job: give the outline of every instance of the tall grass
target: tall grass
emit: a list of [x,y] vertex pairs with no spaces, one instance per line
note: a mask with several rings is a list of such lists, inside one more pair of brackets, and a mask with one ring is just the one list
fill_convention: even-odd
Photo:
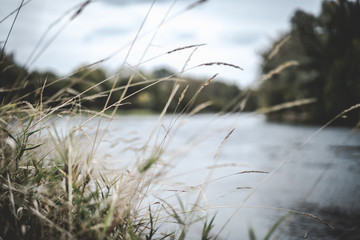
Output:
[[[29,75],[19,73],[19,80],[8,87],[8,97],[3,99],[0,109],[1,115],[0,143],[1,147],[0,192],[0,239],[185,239],[190,224],[204,220],[202,239],[209,239],[213,225],[214,217],[209,221],[192,215],[197,214],[196,205],[187,211],[179,198],[181,209],[177,209],[165,200],[158,200],[156,204],[145,207],[145,200],[154,182],[164,175],[164,169],[154,167],[160,164],[166,145],[168,134],[163,137],[158,146],[150,146],[150,140],[157,137],[156,131],[159,127],[170,103],[174,101],[179,106],[186,93],[186,89],[182,90],[182,97],[174,99],[175,93],[179,92],[178,76],[170,76],[155,80],[144,79],[143,87],[135,93],[127,94],[128,89],[133,87],[132,80],[134,75],[130,76],[128,82],[120,89],[114,88],[125,66],[126,59],[117,74],[98,83],[81,92],[69,97],[65,93],[71,91],[71,84],[55,93],[52,97],[43,100],[43,92],[54,83],[60,82],[65,78],[60,78],[50,83],[45,79],[41,79],[41,85],[25,95],[35,95],[35,101],[31,103],[23,100],[24,95],[12,95],[12,89],[21,88]],[[110,175],[108,169],[100,169],[96,162],[96,152],[101,151],[99,143],[105,140],[101,128],[104,117],[111,120],[121,106],[133,96],[162,81],[174,81],[173,89],[156,125],[142,151],[141,158],[133,160],[133,166],[128,166],[129,171],[113,171]],[[108,98],[102,110],[88,114],[84,121],[64,134],[51,124],[59,115],[72,115],[83,114],[82,101],[104,96]],[[57,23],[68,15],[69,23],[79,15],[91,1],[85,1],[52,23],[43,35],[29,58],[28,65],[35,61],[61,32],[60,30],[48,42],[43,43],[45,37]],[[112,88],[83,99],[84,94],[107,82],[112,82]],[[197,48],[203,45],[191,45],[167,51],[165,55],[191,48]],[[186,111],[204,87],[210,83],[210,78],[200,88],[182,112]],[[92,132],[82,131],[92,119],[98,122]],[[114,91],[123,91],[117,102],[109,102]],[[164,222],[175,224],[174,228],[164,231],[159,229]],[[142,30],[142,25],[129,48],[128,55]],[[4,64],[6,42],[2,49],[1,64]],[[23,3],[13,13],[17,16],[23,7]],[[233,67],[237,66],[224,63],[210,63],[205,65],[221,64]],[[2,71],[6,72],[15,66],[2,67]],[[205,105],[194,109],[192,115],[207,105]],[[173,125],[179,117],[174,112]],[[138,75],[137,65],[131,70]],[[90,64],[94,66],[106,59]],[[185,71],[186,62],[180,75]],[[148,15],[151,10],[155,0],[149,10]],[[141,60],[139,65],[146,61]],[[192,3],[189,9],[194,7]]]
[[[165,136],[154,147],[150,143],[150,139],[158,138],[157,133],[171,101],[175,101],[179,105],[184,97],[173,99],[179,87],[175,81],[173,90],[158,120],[141,151],[141,158],[133,160],[133,166],[127,166],[128,171],[103,169],[96,163],[96,153],[104,137],[101,123],[112,118],[116,111],[109,115],[104,114],[108,110],[120,107],[123,100],[130,97],[124,94],[122,99],[105,107],[100,111],[88,114],[80,124],[71,129],[65,134],[55,127],[53,122],[58,116],[83,114],[78,96],[64,99],[60,93],[57,97],[62,98],[62,104],[48,109],[43,101],[34,106],[27,102],[14,100],[1,106],[1,171],[0,183],[1,238],[6,239],[155,239],[167,238],[184,239],[190,226],[194,223],[204,221],[202,239],[209,239],[214,219],[207,221],[198,212],[199,199],[194,203],[191,209],[186,209],[179,198],[181,209],[177,208],[163,199],[159,199],[154,205],[144,207],[144,203],[153,184],[160,181],[167,169],[155,166],[163,164],[163,154],[166,149],[168,136],[179,116],[173,112],[173,119]],[[163,223],[176,224],[174,228],[166,232],[158,230]],[[88,132],[84,130],[91,120],[98,121],[94,130]],[[203,88],[210,83],[210,78],[199,89],[191,101],[194,101]],[[141,91],[162,80],[160,79],[145,86]],[[190,113],[193,114],[202,109],[201,105]],[[181,111],[186,111],[191,102]],[[185,88],[181,95],[187,94]]]
[[[128,97],[124,98],[87,117],[85,121],[75,128],[69,130],[68,134],[63,134],[57,129],[51,126],[51,122],[59,115],[81,113],[81,108],[71,108],[75,105],[81,105],[81,102],[72,98],[63,100],[63,104],[52,109],[40,104],[34,107],[28,103],[12,102],[1,106],[1,148],[0,207],[1,215],[0,222],[2,239],[156,239],[167,237],[182,239],[186,236],[186,226],[182,220],[183,214],[177,212],[174,207],[164,201],[160,209],[151,205],[145,208],[143,202],[153,182],[162,177],[164,170],[156,171],[154,167],[161,161],[165,144],[165,138],[159,146],[144,145],[143,156],[138,159],[134,159],[133,166],[128,166],[129,171],[112,171],[110,175],[108,169],[101,169],[95,162],[95,156],[98,149],[98,143],[104,140],[100,126],[106,110],[120,106],[122,100]],[[173,218],[179,227],[180,235],[177,230],[164,233],[156,232],[162,221],[158,219],[160,210],[167,213],[167,219]],[[99,122],[94,132],[82,132],[92,118]],[[204,238],[209,234],[212,225],[205,223]],[[167,102],[172,101],[178,86],[177,84]],[[159,125],[167,110],[168,103],[160,117]]]
[[[65,77],[49,83],[43,78],[40,86],[28,94],[35,94],[37,100],[32,103],[24,101],[24,96],[12,96],[8,102],[2,101],[0,108],[0,165],[0,239],[186,239],[191,225],[202,223],[201,239],[217,239],[220,233],[213,233],[215,216],[204,214],[200,199],[206,186],[217,179],[211,180],[213,168],[210,169],[203,183],[196,187],[197,198],[189,207],[179,197],[177,206],[165,199],[158,198],[153,204],[147,205],[147,200],[154,185],[164,179],[169,168],[164,157],[171,134],[176,132],[176,125],[183,113],[195,114],[210,104],[206,102],[194,108],[191,107],[200,93],[217,75],[205,80],[184,108],[177,111],[187,92],[188,87],[181,89],[179,84],[182,80],[182,74],[195,68],[219,65],[241,70],[239,66],[222,62],[209,62],[190,68],[185,68],[192,55],[203,43],[180,47],[164,52],[163,56],[188,49],[193,50],[179,73],[159,79],[149,79],[143,75],[143,82],[134,84],[132,81],[135,74],[141,75],[138,68],[150,60],[141,59],[137,65],[130,67],[133,72],[126,85],[117,88],[116,84],[126,65],[126,59],[118,73],[97,83],[81,92],[68,96],[65,92],[73,92],[70,83],[66,88],[60,89],[49,99],[43,99],[43,92],[54,83],[62,81]],[[155,85],[165,81],[173,82],[172,91],[144,145],[139,147],[139,155],[126,170],[101,168],[97,160],[97,153],[102,151],[101,143],[107,140],[104,133],[118,110],[136,95]],[[52,125],[55,119],[65,115],[85,116],[80,123],[64,133]],[[106,102],[101,111],[92,112],[82,108],[83,101],[105,96]],[[249,96],[246,92],[223,110],[242,111]],[[70,22],[80,14],[91,1],[85,1],[67,13]],[[112,83],[112,88],[89,96],[82,97],[91,90],[108,82]],[[216,167],[219,153],[234,129],[226,133],[213,159],[212,167]],[[46,43],[44,48],[39,47],[43,41],[43,36],[30,57],[31,61],[41,55],[51,41]],[[276,69],[263,78],[278,73],[287,67],[297,64],[291,63]],[[122,91],[121,97],[116,102],[111,102],[111,95],[118,91]],[[19,82],[27,80],[21,73],[19,81],[8,88],[15,89],[22,86]],[[163,127],[163,120],[166,113],[171,115],[170,125]],[[142,32],[141,25],[129,49],[129,53]],[[141,84],[142,88],[134,93],[129,94],[128,89]],[[169,104],[174,102],[178,105],[173,113],[168,112]],[[113,57],[109,56],[86,67],[92,67]],[[196,1],[184,10],[188,10],[206,1]],[[263,171],[243,171],[235,174],[255,173],[268,174]],[[284,218],[281,218],[268,233],[269,237]],[[96,121],[91,130],[84,130],[92,121]],[[154,33],[168,20],[166,15]],[[165,135],[159,136],[159,128],[165,128]],[[50,25],[44,36],[49,32],[59,19]],[[256,236],[251,229],[249,236],[253,240]],[[279,108],[302,104],[297,102]],[[12,13],[19,14],[21,7]],[[269,176],[282,166],[280,164]],[[278,110],[273,108],[261,112]],[[176,99],[176,93],[180,93],[180,97]],[[155,140],[156,145],[150,144]]]

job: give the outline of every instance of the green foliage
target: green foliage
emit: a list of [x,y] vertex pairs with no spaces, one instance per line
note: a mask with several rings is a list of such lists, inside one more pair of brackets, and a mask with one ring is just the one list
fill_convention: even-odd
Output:
[[149,159],[145,161],[145,163],[141,166],[139,167],[139,171],[140,173],[144,173],[152,167],[150,166],[152,166],[158,161],[159,157],[150,157]]
[[208,224],[208,221],[207,220],[205,221],[202,232],[202,238],[200,239],[205,240],[210,240],[211,238],[210,233],[214,226],[213,223],[215,219],[215,217],[214,215]]
[[269,240],[272,235],[282,222],[288,217],[289,217],[289,214],[287,214],[283,216],[278,219],[278,221],[277,221],[273,224],[264,238],[264,240]]
[[6,104],[10,103],[19,96],[22,91],[28,90],[33,87],[29,85],[29,81],[26,77],[27,75],[27,71],[15,63],[13,55],[8,55],[10,56],[5,56],[1,57],[0,62],[0,80],[1,84],[0,99],[0,104]]
[[[291,19],[292,29],[287,35],[291,36],[284,44],[279,44],[286,36],[281,37],[274,45],[281,45],[279,50],[275,56],[271,56],[272,48],[263,54],[262,70],[264,74],[269,72],[287,61],[295,60],[300,64],[295,67],[289,67],[261,83],[258,94],[261,107],[267,107],[304,98],[316,98],[317,102],[311,105],[298,107],[291,110],[295,114],[305,117],[299,119],[313,122],[324,123],[346,109],[360,102],[360,6],[359,1],[351,1],[341,0],[337,1],[324,1],[320,15],[314,16],[303,11],[298,10]],[[346,119],[341,119],[339,124],[354,124],[359,121],[359,112],[354,111],[348,115]],[[270,113],[269,117],[283,119],[289,109],[275,113]]]
[[[272,225],[267,233],[263,239],[265,240],[269,240],[270,239],[272,235],[284,220],[289,217],[289,214],[286,214],[281,217]],[[255,240],[257,239],[254,231],[253,228],[250,227],[248,231],[249,239],[251,240]]]
[[250,227],[248,231],[249,237],[250,240],[256,240],[256,238],[253,228]]

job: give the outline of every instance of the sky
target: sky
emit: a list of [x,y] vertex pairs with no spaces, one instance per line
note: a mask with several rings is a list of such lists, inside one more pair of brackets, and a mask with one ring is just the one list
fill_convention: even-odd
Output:
[[[75,0],[30,0],[20,11],[7,41],[7,37],[16,14],[3,19],[20,5],[21,0],[0,0],[0,43],[2,48],[6,40],[5,52],[14,54],[15,60],[30,70],[50,70],[60,75],[67,75],[79,67],[105,59],[100,66],[113,73],[123,67],[127,67],[137,70],[151,71],[165,66],[175,72],[181,72],[186,75],[204,78],[208,78],[218,73],[217,78],[244,87],[251,85],[259,76],[260,53],[270,47],[274,40],[290,29],[290,20],[295,10],[300,9],[316,15],[320,12],[321,0],[303,0],[299,1],[279,0],[209,0],[195,6],[196,0],[95,0],[85,6],[80,13],[76,14],[85,1]],[[241,67],[243,70],[226,66],[198,66],[210,62],[224,62]],[[194,45],[198,47],[187,48],[167,54],[170,50]]]

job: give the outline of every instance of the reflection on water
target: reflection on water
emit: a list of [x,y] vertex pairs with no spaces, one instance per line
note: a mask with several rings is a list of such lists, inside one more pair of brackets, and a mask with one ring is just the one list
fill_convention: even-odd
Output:
[[[148,145],[159,146],[166,135],[162,167],[169,169],[162,182],[157,182],[152,195],[166,199],[170,202],[175,190],[183,190],[179,197],[191,204],[199,193],[198,186],[202,184],[210,169],[214,170],[211,176],[212,181],[204,191],[201,205],[210,212],[216,212],[215,232],[219,230],[228,219],[233,216],[221,234],[221,238],[232,239],[247,238],[249,226],[253,228],[258,238],[263,238],[274,223],[291,209],[306,213],[311,213],[324,220],[336,229],[332,230],[320,221],[308,216],[298,215],[286,219],[281,226],[274,234],[281,239],[301,239],[305,237],[312,239],[359,239],[360,193],[360,134],[347,128],[331,127],[314,136],[319,127],[313,126],[284,125],[266,122],[262,116],[248,114],[219,116],[211,115],[183,116],[174,122],[174,118],[166,116],[160,127],[153,131],[158,116],[127,116],[117,117],[107,125],[107,121],[102,121],[98,132],[105,134],[103,140],[98,147],[99,162],[112,168],[126,169],[136,161],[151,154],[151,148],[146,151],[142,148],[148,140],[148,136],[153,133]],[[196,227],[191,234],[196,237],[202,231]],[[235,130],[222,145],[224,138],[233,128]],[[96,129],[96,121],[87,126],[91,129]],[[250,172],[245,171],[265,171],[270,173]],[[215,162],[217,168],[210,168]]]

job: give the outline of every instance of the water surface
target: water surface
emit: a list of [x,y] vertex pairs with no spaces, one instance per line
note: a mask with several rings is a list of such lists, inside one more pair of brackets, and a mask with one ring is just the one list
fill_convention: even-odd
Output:
[[[283,216],[289,213],[289,209],[303,213],[288,216],[273,235],[282,239],[302,239],[307,237],[311,239],[360,239],[360,229],[358,225],[360,219],[360,134],[350,128],[336,127],[329,127],[316,134],[318,126],[287,125],[267,122],[262,115],[247,114],[219,115],[204,114],[195,116],[167,116],[157,125],[158,116],[117,116],[110,122],[102,119],[98,133],[104,134],[102,143],[98,147],[98,157],[103,166],[118,169],[127,169],[136,162],[151,156],[154,149],[164,150],[159,166],[165,170],[160,181],[156,181],[149,197],[149,203],[160,197],[176,205],[176,195],[190,208],[199,194],[199,188],[208,176],[208,182],[201,195],[201,205],[210,214],[216,213],[214,234],[220,231],[224,224],[229,220],[219,237],[221,239],[247,239],[249,228],[253,228],[256,235],[259,239],[263,238],[274,223]],[[201,232],[201,227],[195,226],[187,237],[197,237]],[[315,218],[321,218],[336,229],[334,230]],[[86,126],[96,130],[97,120]],[[149,138],[151,134],[146,152],[142,148]]]

